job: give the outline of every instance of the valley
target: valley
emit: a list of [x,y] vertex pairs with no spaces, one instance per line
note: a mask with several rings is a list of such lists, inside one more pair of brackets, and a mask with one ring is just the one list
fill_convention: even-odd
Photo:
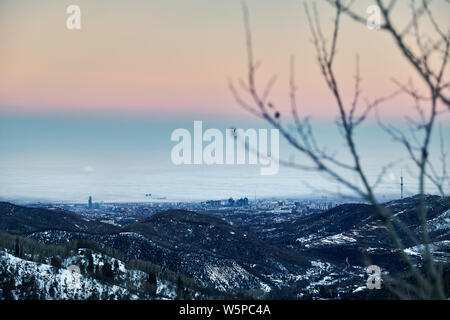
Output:
[[[19,206],[4,202],[0,206],[0,272],[2,276],[1,299],[8,299],[153,299],[358,299],[391,297],[389,290],[367,290],[366,266],[379,265],[385,277],[405,273],[406,268],[380,220],[369,205],[354,203],[338,205],[328,210],[317,210],[301,214],[281,214],[248,208],[232,210],[203,210],[169,209],[155,212],[124,226],[116,225],[88,219],[85,215],[68,211]],[[449,199],[436,196],[427,196],[428,226],[435,260],[447,271],[450,255],[450,210]],[[385,204],[395,217],[420,237],[420,222],[416,216],[417,196],[404,199],[391,201]],[[408,233],[399,227],[398,231],[406,246],[405,252],[420,266],[422,262],[420,248],[411,241]],[[82,291],[79,287],[72,289],[63,283],[68,280],[67,269],[71,264],[80,267]]]

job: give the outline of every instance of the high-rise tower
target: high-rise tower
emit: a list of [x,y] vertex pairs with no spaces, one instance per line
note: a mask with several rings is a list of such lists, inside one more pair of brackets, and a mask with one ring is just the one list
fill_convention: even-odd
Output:
[[88,203],[88,208],[91,209],[92,209],[93,206],[92,201],[92,196],[89,196]]

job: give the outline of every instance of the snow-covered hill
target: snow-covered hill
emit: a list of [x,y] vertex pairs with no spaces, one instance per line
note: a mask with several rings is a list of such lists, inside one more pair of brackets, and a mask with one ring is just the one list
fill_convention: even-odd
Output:
[[[4,250],[0,251],[0,299],[15,299],[76,300],[93,299],[97,300],[138,299],[174,299],[177,295],[177,284],[158,278],[153,289],[148,289],[148,274],[139,270],[128,270],[122,261],[97,253],[92,253],[84,249],[80,249],[79,253],[64,260],[60,268],[55,267],[49,264],[35,262],[19,258]],[[101,275],[100,271],[106,267],[110,268],[111,277],[109,280],[105,270]],[[92,268],[91,273],[88,268]],[[92,266],[88,265],[93,262]]]

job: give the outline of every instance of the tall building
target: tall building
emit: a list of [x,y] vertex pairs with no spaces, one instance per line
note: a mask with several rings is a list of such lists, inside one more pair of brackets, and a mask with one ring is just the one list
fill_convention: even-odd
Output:
[[93,208],[92,197],[93,196],[89,196],[88,203],[88,208],[91,209]]

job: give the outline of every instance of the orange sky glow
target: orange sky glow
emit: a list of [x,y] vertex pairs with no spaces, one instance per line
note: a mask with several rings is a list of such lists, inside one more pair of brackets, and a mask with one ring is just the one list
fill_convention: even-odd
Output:
[[[245,75],[246,63],[242,17],[240,1],[202,0],[178,1],[171,0],[137,1],[76,1],[82,11],[82,30],[67,30],[65,23],[67,18],[66,7],[74,1],[24,0],[5,0],[0,3],[0,41],[2,45],[0,52],[0,110],[4,112],[82,112],[91,110],[160,113],[178,113],[201,112],[212,114],[240,114],[244,111],[235,103],[228,89],[227,78],[238,79]],[[333,100],[318,69],[306,19],[301,1],[249,0],[255,55],[263,63],[257,77],[261,88],[274,72],[279,77],[271,98],[282,110],[288,106],[289,59],[292,54],[296,57],[296,69],[300,105],[304,113],[325,117],[335,110]],[[394,77],[402,81],[416,76],[413,69],[406,63],[388,35],[380,31],[373,31],[344,17],[339,43],[336,70],[344,95],[350,100],[352,96],[356,54],[360,56],[364,98],[372,99],[392,93],[395,89],[390,79]],[[400,97],[390,102],[386,112],[393,116],[403,114],[412,104],[408,98]],[[324,30],[330,35],[333,11],[326,3],[318,3]]]

